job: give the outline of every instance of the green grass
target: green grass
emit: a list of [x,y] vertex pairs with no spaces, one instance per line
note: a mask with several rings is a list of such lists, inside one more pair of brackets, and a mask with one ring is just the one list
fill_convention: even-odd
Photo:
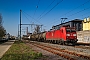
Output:
[[38,53],[34,51],[27,45],[21,41],[15,41],[15,42],[10,48],[3,56],[1,59],[2,60],[34,60],[39,58],[42,57],[42,53]]

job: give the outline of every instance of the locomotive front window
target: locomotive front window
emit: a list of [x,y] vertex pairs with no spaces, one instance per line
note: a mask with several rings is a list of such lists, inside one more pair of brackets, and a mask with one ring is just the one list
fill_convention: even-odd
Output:
[[75,29],[71,29],[71,32],[76,32],[76,30]]
[[66,32],[75,32],[77,30],[73,29],[66,29]]
[[71,30],[70,29],[66,29],[66,32],[70,32]]

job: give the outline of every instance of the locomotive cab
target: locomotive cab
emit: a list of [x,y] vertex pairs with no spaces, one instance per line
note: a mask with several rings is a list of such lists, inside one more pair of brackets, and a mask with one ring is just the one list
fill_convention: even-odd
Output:
[[61,29],[62,39],[63,39],[65,44],[68,45],[70,42],[73,46],[74,45],[77,43],[77,36],[76,31],[74,27],[73,28],[71,27],[64,27],[62,28]]

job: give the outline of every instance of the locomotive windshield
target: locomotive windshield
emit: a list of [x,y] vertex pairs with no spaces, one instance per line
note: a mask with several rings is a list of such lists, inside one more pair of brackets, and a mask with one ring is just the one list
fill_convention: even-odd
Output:
[[68,29],[70,28],[66,29],[66,32],[76,32],[76,30],[74,29]]

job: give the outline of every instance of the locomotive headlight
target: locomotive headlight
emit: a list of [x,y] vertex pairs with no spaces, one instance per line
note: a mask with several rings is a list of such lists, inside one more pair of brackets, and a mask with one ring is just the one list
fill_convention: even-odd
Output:
[[76,34],[73,34],[73,36],[76,36]]
[[65,34],[68,36],[70,36],[70,34]]

